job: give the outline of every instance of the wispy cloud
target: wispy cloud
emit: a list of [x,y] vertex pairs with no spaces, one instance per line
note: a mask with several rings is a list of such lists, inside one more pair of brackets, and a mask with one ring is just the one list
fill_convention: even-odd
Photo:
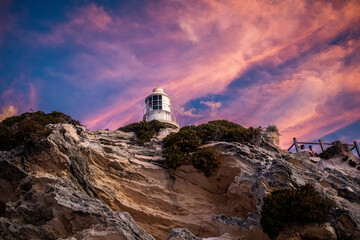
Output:
[[[294,136],[305,139],[325,135],[359,119],[359,59],[358,55],[360,30],[358,23],[360,19],[360,4],[357,0],[341,1],[202,1],[149,1],[133,9],[128,9],[126,4],[111,10],[98,4],[91,4],[69,10],[64,21],[49,24],[50,30],[34,34],[38,48],[57,49],[67,49],[69,54],[55,65],[47,67],[47,78],[61,79],[62,83],[88,98],[97,98],[100,103],[81,119],[89,128],[116,128],[129,122],[142,119],[145,96],[150,93],[153,87],[162,86],[172,98],[180,123],[193,124],[217,118],[226,118],[246,126],[276,124],[282,132],[282,141],[285,146]],[[96,91],[108,87],[110,96],[96,95]],[[215,100],[210,96],[218,96],[225,100]],[[198,105],[189,104],[196,99]]]

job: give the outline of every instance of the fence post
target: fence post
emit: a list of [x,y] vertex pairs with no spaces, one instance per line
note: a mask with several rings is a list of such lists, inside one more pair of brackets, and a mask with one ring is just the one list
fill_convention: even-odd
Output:
[[295,147],[297,154],[299,151],[299,147],[298,146],[297,139],[295,138],[293,138]]
[[294,146],[294,142],[288,149],[287,151],[288,151]]
[[358,155],[360,158],[360,153],[359,146],[357,142],[358,141],[354,141],[354,145],[356,149]]
[[323,139],[319,139],[319,141],[321,148],[322,152],[325,150],[324,147],[322,140]]

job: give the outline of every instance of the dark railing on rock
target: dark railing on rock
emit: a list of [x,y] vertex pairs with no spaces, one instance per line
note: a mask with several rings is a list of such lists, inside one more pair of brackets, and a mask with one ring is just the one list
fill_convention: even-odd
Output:
[[[323,139],[319,139],[319,142],[298,142],[296,138],[293,138],[294,143],[289,147],[287,151],[289,151],[294,145],[297,153],[298,151],[299,153],[299,144],[307,144],[316,145],[320,145],[322,152],[325,150],[325,145],[332,145],[332,143],[325,143],[321,140]],[[360,150],[359,145],[357,141],[354,141],[354,144],[347,144],[350,148],[351,152],[354,149],[356,149],[356,151],[359,157],[360,157]]]

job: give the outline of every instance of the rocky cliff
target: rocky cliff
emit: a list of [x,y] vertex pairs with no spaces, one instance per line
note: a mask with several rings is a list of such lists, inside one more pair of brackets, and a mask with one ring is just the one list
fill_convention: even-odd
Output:
[[[291,225],[281,232],[277,239],[360,239],[360,171],[341,160],[340,156],[328,160],[310,159],[306,153],[290,154],[278,147],[277,142],[269,133],[262,132],[261,142],[257,145],[226,142],[212,142],[206,145],[215,148],[223,158],[222,166],[217,174],[208,178],[189,165],[182,166],[174,170],[168,170],[163,166],[162,139],[174,129],[164,129],[149,142],[142,146],[135,144],[136,137],[134,133],[107,130],[89,131],[85,127],[66,124],[50,124],[51,133],[33,148],[29,149],[21,145],[11,150],[0,152],[0,239],[184,239],[269,239],[260,226],[262,199],[274,190],[297,187],[309,182],[334,205],[326,222],[319,224]],[[355,161],[360,161],[354,155],[348,155]]]

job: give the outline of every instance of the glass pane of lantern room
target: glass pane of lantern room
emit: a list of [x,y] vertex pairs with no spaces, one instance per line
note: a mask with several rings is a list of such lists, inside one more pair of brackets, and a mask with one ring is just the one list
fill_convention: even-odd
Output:
[[154,101],[158,99],[158,95],[154,95],[153,98]]

